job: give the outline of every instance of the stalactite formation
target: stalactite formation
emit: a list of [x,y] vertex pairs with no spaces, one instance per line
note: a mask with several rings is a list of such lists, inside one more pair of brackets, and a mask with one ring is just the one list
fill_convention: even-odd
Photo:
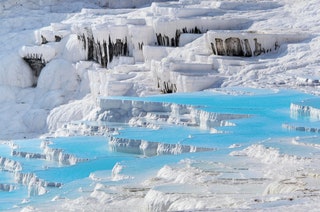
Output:
[[141,50],[143,50],[144,43],[142,42],[141,44],[139,41],[138,45],[138,49]]
[[[215,41],[216,43],[217,55],[226,55],[226,52],[223,45],[223,40],[219,38],[216,38]],[[214,44],[211,45],[214,46]]]
[[42,58],[42,55],[36,54],[31,54],[24,57],[23,56],[24,61],[26,61],[30,67],[32,71],[34,76],[34,80],[33,85],[35,87],[37,86],[37,82],[39,75],[40,77],[41,70],[45,67],[47,62]]
[[169,39],[169,37],[165,35],[163,35],[160,33],[158,34],[156,34],[157,40],[158,45],[161,46],[170,46]]
[[[102,42],[98,40],[95,40],[92,34],[88,29],[87,32],[87,36],[83,33],[82,35],[78,35],[78,40],[82,42],[83,44],[83,49],[87,51],[87,60],[91,60],[96,62],[98,63],[103,67],[107,67],[108,63],[112,62],[115,57],[124,56],[129,56],[129,50],[128,46],[127,37],[123,39],[115,39],[115,43],[111,36],[109,36],[107,40],[103,40]],[[139,48],[143,48],[143,43],[139,44]]]
[[[83,48],[87,53],[87,60],[94,61],[98,63],[103,67],[107,67],[109,63],[113,61],[115,57],[124,56],[129,56],[129,49],[128,44],[127,37],[121,38],[123,39],[117,38],[112,38],[110,34],[107,38],[102,41],[94,38],[93,34],[91,29],[85,28],[85,32],[81,34],[78,34],[78,40],[83,43]],[[181,29],[177,29],[174,37],[170,38],[169,36],[159,33],[156,34],[156,38],[157,40],[156,44],[160,46],[170,46],[175,47],[179,46],[180,35],[183,33],[189,33],[198,34],[202,33],[200,29],[196,27],[191,29],[185,27]],[[144,44],[143,42],[138,44],[138,49],[142,51]]]
[[167,35],[159,33],[156,33],[157,43],[160,46],[168,46],[175,47],[179,46],[180,39],[180,35],[183,33],[197,34],[201,34],[202,33],[201,30],[196,27],[189,30],[185,27],[181,29],[182,30],[178,29],[176,30],[175,37],[169,38]]
[[91,35],[87,37],[87,58],[88,60],[92,60],[94,59],[93,55],[94,47],[94,39],[92,35],[91,33]]
[[86,39],[86,35],[85,37],[84,33],[81,35],[79,35],[77,36],[79,41],[81,41],[83,45],[83,49],[86,50],[87,48]]
[[[235,37],[230,37],[225,39],[217,38],[214,39],[215,42],[210,43],[212,51],[214,55],[226,56],[230,56],[247,57],[258,56],[262,54],[271,52],[272,48],[266,49],[259,43],[257,38],[253,38],[254,44],[253,50],[251,46],[248,39],[242,39]],[[274,47],[275,52],[279,47],[280,47],[276,41]]]
[[243,55],[246,57],[251,57],[252,56],[252,52],[248,39],[244,39],[245,54]]
[[226,54],[229,56],[244,56],[244,51],[242,49],[241,42],[240,44],[240,39],[238,38],[230,37],[225,40],[226,48]]
[[161,86],[161,92],[165,94],[172,93],[178,92],[177,91],[177,89],[176,84],[174,84],[170,82],[166,82],[164,81],[162,86],[159,85],[161,85],[160,81],[158,81],[158,85],[159,89]]

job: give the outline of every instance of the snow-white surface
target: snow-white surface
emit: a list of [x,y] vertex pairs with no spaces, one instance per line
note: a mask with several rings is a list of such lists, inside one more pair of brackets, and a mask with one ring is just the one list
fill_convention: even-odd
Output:
[[[296,0],[262,1],[239,1],[233,0],[223,1],[187,0],[154,2],[149,0],[119,1],[107,0],[85,1],[0,0],[0,104],[0,139],[9,139],[37,137],[45,133],[59,135],[59,130],[71,122],[80,120],[95,121],[104,116],[104,120],[132,118],[130,124],[143,125],[143,121],[155,118],[148,113],[148,107],[156,107],[158,112],[163,110],[163,106],[134,103],[126,104],[113,100],[104,106],[96,99],[102,96],[144,96],[166,92],[190,92],[216,88],[237,86],[276,89],[293,89],[316,95],[320,94],[319,84],[320,32],[318,9],[320,5],[319,0],[301,1]],[[141,208],[152,211],[175,210],[202,210],[222,207],[245,209],[251,205],[234,194],[226,198],[221,194],[199,198],[198,192],[206,191],[205,179],[210,178],[205,171],[192,168],[186,161],[185,166],[178,167],[164,166],[155,177],[146,182],[145,191],[131,196],[128,201],[124,198],[113,201],[113,196],[100,187],[95,188],[90,197],[66,201],[65,205],[68,210],[85,209],[96,210],[111,202],[110,208],[118,208],[123,202],[133,206],[141,203]],[[270,149],[260,145],[253,145],[242,150],[231,152],[232,157],[249,158],[272,167],[279,165],[277,176],[272,173],[263,173],[263,177],[275,179],[280,176],[291,178],[290,174],[281,172],[282,167],[288,172],[296,170],[290,166],[308,166],[309,160],[282,155],[275,149]],[[317,173],[312,174],[308,173],[298,173],[307,178],[301,181],[297,175],[294,179],[278,179],[278,181],[262,181],[266,189],[260,193],[286,199],[282,195],[310,190],[304,185],[311,185],[319,177]],[[308,116],[315,122],[319,121],[319,108],[308,101],[306,104],[291,104],[291,117]],[[222,45],[225,51],[232,51],[241,47],[247,51],[245,44],[249,42],[252,53],[263,47],[263,54],[258,54],[253,57],[216,56],[213,51],[218,51],[219,39],[223,41]],[[23,58],[32,55],[40,55],[46,64],[38,79]],[[288,210],[301,207],[306,210],[313,209],[317,206],[315,199],[304,196],[300,202],[280,205],[277,209]],[[211,127],[208,113],[196,109],[189,114],[201,128],[206,129]],[[15,172],[19,169],[19,163],[0,155],[0,169]],[[156,187],[157,180],[170,184],[191,184],[189,193],[177,192],[170,193],[171,188],[182,189],[178,186]],[[100,112],[113,105],[128,115],[128,111],[137,115],[124,117],[119,111]],[[46,192],[43,186],[46,182],[38,181],[39,185],[33,193],[42,195]],[[26,174],[16,178],[28,178],[26,185],[35,180],[35,176]],[[93,58],[89,58],[89,41],[93,37]],[[126,43],[127,47],[121,46],[129,52],[116,53],[120,48],[120,42]],[[108,62],[105,68],[101,66],[101,57],[107,58]],[[115,180],[122,169],[120,165],[114,170]],[[225,44],[228,38],[238,41],[232,44]],[[171,115],[178,108],[170,104]],[[0,184],[6,191],[13,188],[7,185]],[[182,118],[176,121],[172,115],[170,123],[181,122]],[[249,186],[240,189],[239,193],[250,190]],[[233,125],[233,123],[225,122],[219,126]],[[202,184],[198,191],[193,184]],[[272,202],[269,197],[259,201]],[[220,185],[220,191],[230,189]],[[73,164],[76,159],[71,158],[68,164]],[[266,211],[271,208],[265,203]],[[25,207],[26,212],[34,209]],[[106,46],[98,46],[105,41]],[[50,154],[60,154],[52,150]],[[33,87],[36,78],[37,86]],[[235,144],[236,149],[242,146]],[[195,178],[200,182],[192,182]]]
[[[62,3],[57,1],[43,2],[21,0],[14,4],[9,1],[2,1],[2,21],[7,24],[1,28],[1,41],[0,78],[2,95],[1,100],[4,104],[0,129],[7,129],[5,133],[1,133],[3,138],[26,134],[41,133],[45,132],[47,126],[55,126],[57,123],[42,123],[52,109],[73,99],[79,100],[88,94],[92,95],[93,99],[99,96],[126,95],[138,96],[159,93],[168,89],[179,92],[187,92],[226,86],[274,87],[293,88],[317,94],[318,77],[317,68],[318,49],[317,40],[317,20],[311,11],[317,2],[238,2],[178,1],[170,3],[154,3],[149,7],[138,9],[113,10],[107,9],[83,9],[87,8],[97,8],[102,5],[113,7],[114,1],[79,2]],[[96,64],[84,61],[88,56],[88,40],[83,41],[79,36],[92,34],[95,43],[106,41],[108,47],[110,38],[113,43],[118,39],[128,42],[129,57],[114,57],[108,64],[109,69],[101,68]],[[253,40],[256,37],[261,47],[272,51],[254,58],[247,58],[220,56],[214,56],[211,44],[218,38],[225,39],[229,37],[238,38],[242,41],[248,39],[253,52],[255,44]],[[20,58],[35,54],[40,56],[47,63],[39,76],[37,89],[30,89],[34,81],[30,67]],[[20,102],[20,95],[24,98],[25,109],[18,115],[10,115]],[[181,33],[179,40],[179,47],[170,47],[172,39],[176,39],[177,31]],[[134,1],[127,3],[127,7],[143,5],[148,1]],[[21,124],[2,125],[12,117]],[[170,46],[158,47],[160,33],[164,42]],[[33,127],[28,126],[32,120],[39,120],[37,126]],[[68,121],[83,118],[83,116],[69,117]],[[196,28],[201,34],[187,34]],[[17,102],[13,106],[8,101]],[[273,51],[275,43],[279,46]],[[118,7],[125,6],[117,2]],[[307,24],[299,20],[308,20]],[[62,40],[56,43],[57,37]],[[31,115],[25,115],[29,110]],[[104,53],[110,55],[109,51]]]

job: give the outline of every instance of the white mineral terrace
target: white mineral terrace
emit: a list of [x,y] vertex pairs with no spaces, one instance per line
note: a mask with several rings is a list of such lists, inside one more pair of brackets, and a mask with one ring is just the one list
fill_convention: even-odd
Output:
[[15,186],[10,184],[6,184],[0,183],[0,191],[10,192],[16,189],[16,187]]
[[67,166],[74,165],[77,163],[87,161],[87,159],[82,159],[78,158],[71,154],[65,153],[60,149],[51,148],[48,146],[52,143],[46,140],[41,142],[40,149],[42,149],[42,153],[37,152],[33,152],[19,151],[19,146],[13,141],[7,142],[3,142],[3,144],[8,145],[11,150],[11,156],[13,159],[0,156],[0,171],[8,172],[12,174],[14,179],[14,183],[0,183],[0,191],[5,191],[9,192],[15,190],[20,184],[27,187],[28,191],[28,196],[42,195],[48,192],[47,187],[61,187],[63,183],[47,181],[38,177],[35,173],[26,171],[26,169],[24,166],[25,161],[18,161],[18,158],[22,158],[26,160],[30,160],[39,161],[44,160],[53,162],[57,162],[61,166]]
[[320,117],[319,98],[313,98],[311,99],[307,99],[300,102],[295,102],[290,104],[290,113],[291,117],[298,120],[299,119],[303,119],[308,120],[312,123],[299,124],[295,123],[285,123],[281,126],[286,129],[293,130],[309,132],[318,133],[320,132],[320,127],[319,123]]
[[14,160],[8,158],[2,157],[0,155],[0,170],[11,171],[11,172],[20,171],[22,170],[22,167],[20,163]]
[[64,153],[62,149],[51,148],[47,141],[43,141],[41,144],[41,148],[43,148],[44,155],[46,160],[55,161],[63,165],[74,165],[77,163],[87,161],[88,159],[77,158],[77,157],[71,154],[65,153]]
[[297,117],[301,116],[308,117],[310,120],[315,121],[319,121],[320,119],[320,102],[318,98],[314,98],[316,99],[308,99],[301,102],[296,103],[292,103],[290,106],[291,116],[293,117]]
[[142,140],[127,139],[114,137],[110,137],[109,140],[109,145],[110,147],[113,151],[129,153],[134,154],[139,154],[145,156],[154,156],[168,154],[177,154],[197,152],[212,151],[214,151],[214,148],[206,148],[187,145],[175,144],[169,144],[158,142],[153,142]]
[[99,98],[98,103],[100,107],[100,111],[97,115],[99,121],[120,122],[124,122],[133,124],[139,120],[143,120],[144,122],[157,124],[162,122],[171,124],[191,126],[198,127],[202,129],[210,129],[221,126],[228,126],[235,125],[228,120],[236,119],[247,118],[251,115],[241,114],[228,114],[209,112],[205,111],[193,106],[159,102],[152,102],[136,100],[127,100],[111,98]]
[[41,179],[40,179],[33,173],[27,173],[15,172],[15,180],[16,182],[28,187],[28,195],[31,196],[38,195],[42,195],[46,193],[47,191],[46,187],[61,187],[62,185],[61,183],[57,182],[46,182],[45,180]]

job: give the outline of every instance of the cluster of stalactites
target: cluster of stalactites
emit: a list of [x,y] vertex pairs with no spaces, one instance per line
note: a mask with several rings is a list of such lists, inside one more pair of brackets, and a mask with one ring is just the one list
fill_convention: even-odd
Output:
[[107,67],[109,62],[110,63],[113,61],[114,57],[125,56],[129,56],[129,52],[127,38],[126,36],[125,39],[116,39],[114,43],[109,34],[108,41],[104,40],[102,42],[98,40],[95,40],[92,34],[90,34],[87,36],[84,34],[80,35],[78,35],[78,39],[83,42],[83,47],[87,52],[87,60],[89,60],[94,61],[98,63],[103,67]]
[[183,33],[197,34],[201,34],[202,33],[200,29],[197,27],[193,28],[189,30],[185,27],[182,29],[177,29],[174,37],[170,38],[170,37],[164,34],[158,33],[156,33],[157,43],[160,46],[166,46],[177,47],[179,46],[180,36]]
[[173,93],[177,92],[177,88],[176,84],[172,83],[169,81],[161,81],[159,78],[158,80],[158,88],[160,88],[161,92],[165,94],[172,93]]
[[22,58],[27,62],[31,69],[33,74],[34,79],[33,82],[33,87],[35,87],[37,86],[37,82],[40,75],[42,69],[46,66],[47,62],[43,59],[41,54],[29,54],[26,56]]
[[[216,38],[215,37],[215,42],[211,42],[211,46],[213,53],[213,54],[217,55],[226,56],[232,56],[247,57],[258,56],[262,54],[271,52],[273,49],[269,48],[270,49],[266,49],[259,43],[257,38],[253,38],[254,44],[253,48],[251,47],[248,39],[242,39],[234,37],[230,37],[226,39]],[[280,47],[278,43],[276,41],[274,45],[274,52],[275,51]]]

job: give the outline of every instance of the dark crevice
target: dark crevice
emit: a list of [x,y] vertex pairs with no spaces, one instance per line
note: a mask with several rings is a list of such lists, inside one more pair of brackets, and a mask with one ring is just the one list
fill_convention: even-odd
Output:
[[59,42],[63,39],[62,38],[61,36],[55,35],[55,42]]
[[46,38],[42,35],[41,36],[41,44],[47,44],[48,42]]
[[47,62],[42,58],[42,55],[35,54],[31,54],[24,57],[23,56],[24,61],[26,61],[31,69],[34,77],[33,83],[33,87],[36,87],[37,85],[38,77],[40,76],[41,70],[45,67]]
[[[47,44],[48,42],[49,41],[45,38],[47,37],[44,37],[42,34],[41,37],[41,44]],[[54,42],[55,41],[56,42],[60,42],[62,39],[62,37],[57,35],[54,36],[55,38]]]

